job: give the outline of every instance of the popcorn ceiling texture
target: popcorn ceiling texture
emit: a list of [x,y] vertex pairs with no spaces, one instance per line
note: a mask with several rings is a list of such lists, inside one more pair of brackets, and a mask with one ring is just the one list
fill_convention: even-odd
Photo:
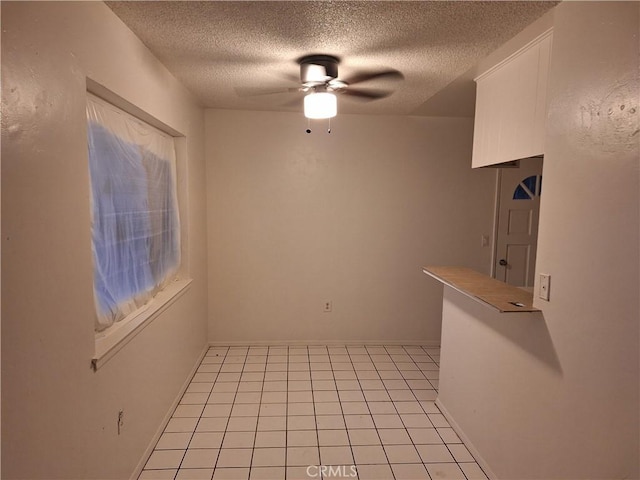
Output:
[[297,87],[299,75],[298,57],[314,53],[331,54],[340,57],[339,77],[344,78],[357,71],[395,68],[405,75],[404,81],[376,80],[357,85],[362,88],[393,89],[395,93],[387,98],[371,102],[363,102],[343,96],[339,98],[339,112],[344,113],[389,114],[411,115],[427,100],[488,54],[558,3],[547,1],[419,1],[407,2],[385,1],[282,1],[278,2],[250,1],[156,1],[124,1],[106,3],[169,69],[206,107],[224,109],[294,111],[301,109],[301,93],[240,97],[234,88],[260,88]]

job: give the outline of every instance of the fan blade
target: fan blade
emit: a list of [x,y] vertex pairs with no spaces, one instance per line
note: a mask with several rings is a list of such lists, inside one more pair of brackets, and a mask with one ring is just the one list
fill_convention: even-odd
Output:
[[281,74],[280,77],[294,83],[298,83],[300,82],[300,78],[299,74],[297,75],[290,74],[286,73],[288,74]]
[[364,72],[358,73],[349,78],[342,80],[346,83],[350,85],[377,79],[404,80],[404,75],[400,71],[393,69],[389,69],[385,70],[372,72]]
[[375,100],[387,97],[393,93],[392,91],[384,90],[367,90],[352,88],[350,87],[340,91],[340,93],[349,96],[362,100]]
[[303,97],[299,97],[279,105],[284,108],[291,108],[295,107],[302,108],[303,106]]
[[235,90],[238,96],[243,97],[266,95],[280,94],[285,93],[295,93],[300,92],[300,87],[288,87],[276,88],[268,89],[270,88],[247,87],[236,87]]

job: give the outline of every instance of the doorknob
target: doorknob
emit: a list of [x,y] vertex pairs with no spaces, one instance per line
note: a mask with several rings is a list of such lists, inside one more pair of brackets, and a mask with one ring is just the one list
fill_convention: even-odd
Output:
[[499,265],[503,266],[507,266],[508,264],[507,260],[505,259],[500,259],[499,261]]

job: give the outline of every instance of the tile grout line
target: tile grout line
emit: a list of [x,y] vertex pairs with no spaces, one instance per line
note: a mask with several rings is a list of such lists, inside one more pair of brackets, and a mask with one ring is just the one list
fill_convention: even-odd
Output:
[[[376,434],[380,443],[381,448],[384,454],[392,476],[394,480],[396,479],[396,475],[392,468],[388,455],[386,451],[378,428],[376,424],[369,406],[369,402],[366,397],[358,376],[356,371],[356,377],[361,389],[365,402],[366,406],[372,419]],[[380,377],[377,365],[373,361],[371,355],[365,346],[365,351],[367,352],[367,356],[369,357],[377,375]],[[383,382],[381,377],[380,381],[385,388],[386,393],[386,387]],[[385,353],[387,349],[383,346],[381,347],[385,349]]]
[[[229,352],[229,347],[226,347],[225,355],[220,364],[220,367],[217,373],[210,392],[205,405],[209,405],[209,399],[210,399],[216,384],[221,372],[227,356]],[[214,463],[213,468],[212,475],[212,479],[215,472],[216,465],[222,450],[222,446],[228,423],[230,418],[231,412],[229,412],[229,418],[225,426],[225,430],[222,435],[220,442],[220,447]],[[196,426],[196,430],[200,421],[203,417],[202,418],[202,414]],[[233,409],[233,406],[230,408]],[[194,434],[195,436],[195,429]],[[204,413],[204,408],[203,411]]]
[[[181,461],[176,470],[176,474],[174,476],[174,480],[176,479],[179,474],[180,470],[189,451],[189,447],[195,435],[197,427],[199,423],[202,418],[202,415],[215,385],[217,379],[220,373],[220,370],[218,370],[212,383],[211,390],[207,396],[207,399],[204,404],[203,408],[191,434],[189,441],[186,445],[185,452],[182,457]],[[203,362],[210,350],[209,348],[207,352],[201,361],[199,365],[191,379],[187,388],[187,391],[193,383],[201,383],[193,381],[198,371],[202,366]],[[171,417],[174,418],[175,413],[175,409]],[[224,358],[223,361],[220,365],[221,369],[224,362]],[[177,407],[176,405],[176,411],[179,406],[180,401]],[[184,393],[181,399],[184,398]],[[185,395],[187,392],[185,390]],[[226,359],[226,352],[225,357]]]
[[[460,462],[458,462],[454,455],[449,446],[438,429],[435,428],[438,435],[441,439],[443,443],[447,450],[454,460],[455,463],[462,472],[466,479],[469,478],[462,468],[460,466]],[[422,347],[420,347],[438,367],[438,373],[440,367],[439,362],[436,362],[429,352],[428,352]],[[474,463],[478,464],[474,457],[472,456],[474,459]],[[433,386],[430,381],[428,382]],[[463,445],[465,443],[460,443]],[[481,469],[483,473],[485,472]],[[438,389],[435,390],[438,391]],[[437,404],[436,407],[437,409]],[[466,462],[461,462],[464,463]]]
[[[264,366],[263,377],[261,384],[260,391],[260,398],[258,402],[258,410],[256,416],[256,427],[255,425],[253,444],[249,466],[249,477],[251,477],[251,473],[253,466],[253,458],[255,453],[258,430],[258,426],[260,418],[260,410],[262,403],[262,399],[264,388],[264,378],[266,374],[266,368],[268,357],[268,347]],[[243,366],[243,371],[240,378],[240,382],[242,381],[242,376],[245,374],[244,369],[248,362],[251,351],[252,346],[248,346],[247,355],[245,359],[245,363]],[[238,391],[240,387],[240,383],[239,382]],[[215,474],[215,468],[214,471]]]
[[[420,404],[421,407],[427,416],[430,422],[433,426],[436,433],[451,456],[454,460],[457,466],[459,464],[458,463],[452,453],[447,444],[435,425],[428,416],[428,414],[424,408],[422,404]],[[433,361],[433,363],[437,365],[439,370],[439,366],[427,351],[421,346],[420,345],[420,349]],[[427,379],[425,374],[425,378],[428,382],[434,389],[438,393],[438,389]],[[460,469],[465,477],[466,478],[468,478],[462,469],[458,466]],[[427,469],[425,464],[425,469],[429,475],[430,476]],[[411,356],[412,355],[409,355],[416,364],[417,367],[417,364]],[[420,370],[423,374],[424,376],[424,372],[420,369]],[[420,456],[420,457],[422,461],[422,457]],[[423,460],[423,464],[424,466],[424,462]]]
[[[360,478],[360,474],[358,470],[355,455],[353,449],[353,445],[349,433],[349,429],[347,425],[345,413],[344,412],[343,403],[340,397],[340,391],[338,387],[337,381],[335,381],[336,389],[336,393],[342,414],[343,422],[345,426],[345,430],[349,444],[349,449],[350,449],[353,461],[353,465],[355,465],[358,478]],[[347,346],[344,346],[346,353],[353,368],[354,374],[355,379],[360,387],[360,391],[363,392],[357,376],[357,373]],[[332,367],[333,372],[333,364],[331,363]],[[329,361],[331,362],[331,356]],[[364,392],[363,394],[362,394],[364,399]]]
[[[228,429],[231,422],[232,414],[235,406],[239,388],[240,380],[238,380],[238,384],[235,391],[233,401],[231,405],[231,409],[226,425],[223,435],[220,448],[218,453],[214,467],[213,475],[215,475],[215,471],[218,466],[222,452],[225,439],[229,431]],[[240,374],[240,379],[247,359],[249,346],[247,347],[247,353],[244,360]],[[228,346],[227,355],[228,356],[232,349],[232,348]],[[251,463],[252,457],[249,464],[249,475],[250,471]],[[245,348],[241,346],[237,346],[236,349],[241,348]],[[253,448],[251,453],[253,458]],[[226,362],[226,356],[225,359]]]
[[[321,466],[322,462],[321,454],[319,438],[319,433],[317,417],[315,403],[315,391],[313,383],[311,365],[311,360],[310,356],[307,345],[307,350],[309,369],[309,376],[311,392],[312,403],[314,415],[314,422],[316,426],[315,432],[316,434],[316,440],[318,456],[318,461]],[[327,353],[328,356],[328,350]]]
[[[441,432],[436,425],[431,419],[428,412],[432,410],[426,403],[433,403],[433,400],[427,400],[431,395],[417,395],[418,392],[432,390],[438,393],[439,383],[439,373],[440,367],[439,363],[440,353],[439,347],[436,354],[433,347],[417,346],[395,345],[389,346],[385,345],[377,346],[356,345],[350,346],[336,346],[341,349],[339,352],[334,352],[334,356],[339,355],[348,358],[349,362],[348,368],[351,368],[352,375],[340,375],[345,382],[348,377],[355,378],[356,383],[344,385],[350,388],[357,386],[361,395],[366,406],[366,409],[371,419],[377,435],[381,447],[385,455],[386,463],[394,479],[398,478],[396,473],[393,469],[382,438],[380,430],[374,419],[374,415],[385,415],[386,409],[379,410],[383,413],[374,414],[371,409],[371,404],[380,401],[380,402],[388,400],[378,400],[378,397],[374,395],[370,396],[370,401],[366,398],[363,382],[369,382],[380,381],[382,389],[378,390],[378,386],[374,383],[365,385],[372,390],[365,390],[368,392],[384,391],[389,399],[395,413],[400,419],[403,426],[402,431],[404,431],[411,443],[406,445],[411,445],[418,456],[420,463],[400,462],[401,465],[422,465],[426,473],[425,480],[432,477],[427,468],[428,463],[424,462],[422,457],[413,438],[409,433],[409,428],[420,429],[433,428],[452,459],[452,461],[436,462],[428,462],[431,463],[441,463],[455,465],[459,475],[461,472],[463,477],[469,479],[473,472],[480,473],[484,478],[488,478],[483,470],[471,454],[472,461],[466,462],[459,462],[454,455],[450,445],[459,444],[466,448],[466,445],[459,439],[449,444],[443,436],[446,432]],[[238,397],[241,392],[241,385],[243,381],[243,376],[250,371],[245,371],[250,364],[251,346],[215,347],[209,348],[197,368],[170,419],[177,419],[182,417],[175,417],[176,412],[180,406],[192,405],[191,403],[181,403],[187,393],[206,393],[206,387],[202,389],[202,392],[189,392],[188,390],[200,383],[210,383],[208,382],[195,382],[194,379],[198,373],[205,373],[212,374],[213,381],[209,390],[205,400],[198,417],[192,417],[197,419],[192,430],[184,432],[190,434],[183,454],[172,478],[175,480],[181,478],[182,472],[187,473],[190,467],[182,468],[188,457],[189,452],[199,450],[199,448],[191,448],[191,445],[196,437],[197,429],[205,417],[204,412],[208,406],[215,406],[220,404],[208,403],[212,400],[215,390],[216,385],[224,384],[228,381],[232,381],[236,384],[233,393],[233,400],[231,401],[229,414],[228,414],[217,454],[213,466],[212,476],[210,480],[215,476],[215,473],[218,468],[226,468],[218,465],[222,454],[224,440],[227,436],[231,422],[233,409],[237,406]],[[394,369],[400,378],[406,385],[400,389],[401,391],[407,389],[413,399],[412,402],[417,402],[421,411],[427,418],[431,427],[423,427],[419,426],[409,427],[406,422],[411,419],[404,420],[402,415],[408,415],[413,411],[413,407],[405,414],[400,412],[398,402],[409,401],[409,397],[402,394],[397,396],[398,400],[395,400],[391,397],[389,388],[382,377],[381,373],[382,371],[378,369],[380,365],[373,360],[373,351],[367,347],[382,349],[390,359]],[[347,399],[343,402],[340,395],[341,391],[338,386],[338,381],[336,377],[337,370],[334,370],[335,364],[338,360],[333,360],[327,345],[317,345],[323,349],[317,351],[322,356],[326,355],[330,374],[322,374],[318,380],[326,381],[325,377],[330,377],[335,389],[335,393],[337,398],[350,450],[354,466],[356,463],[354,452],[354,446],[347,426],[346,415],[344,408],[345,404],[355,400],[356,394],[352,397],[346,396]],[[306,353],[306,359],[301,362],[294,362],[301,365],[306,364],[308,371],[307,377],[310,385],[311,401],[313,409],[313,416],[315,425],[316,449],[320,466],[322,465],[321,448],[319,437],[320,430],[318,427],[318,411],[316,407],[316,397],[322,390],[316,390],[314,387],[313,373],[316,371],[313,367],[312,357],[309,344],[304,346],[296,346],[297,349]],[[289,371],[292,366],[291,360],[292,354],[297,352],[291,350],[291,345],[281,347],[286,349],[286,363],[283,364],[285,369],[284,373],[286,389],[285,398],[285,429],[284,434],[285,440],[284,451],[285,455],[283,479],[289,478],[288,469],[288,443],[289,437],[288,433],[289,421],[289,414],[290,410],[289,405],[291,399],[289,390],[292,372],[301,372],[305,371],[296,369]],[[263,404],[266,382],[267,371],[269,359],[269,351],[271,346],[263,346],[259,346],[266,348],[266,358],[262,372],[262,379],[260,383],[260,389],[257,396],[257,401],[248,396],[246,401],[251,400],[247,405],[257,405],[256,424],[253,432],[254,436],[251,451],[251,456],[247,470],[249,479],[254,469],[253,463],[256,448],[262,448],[257,446],[258,426],[261,415],[261,408]],[[225,348],[225,352],[220,364],[214,363],[219,366],[217,372],[200,372],[204,365],[215,365],[213,364],[205,363],[210,353],[212,353],[212,348]],[[236,374],[240,377],[236,380],[234,376],[230,376],[231,380],[225,380],[228,378],[223,376],[224,380],[220,378],[222,373],[233,373],[235,363],[228,363],[230,372],[223,372],[226,362],[232,357],[236,350],[243,352],[244,356],[241,362],[237,362],[240,366],[240,371]],[[437,377],[438,387],[433,384],[425,372],[430,372],[433,371],[438,371]],[[149,472],[153,470],[166,471],[171,475],[168,471],[174,470],[174,467],[169,467],[169,461],[159,468],[146,470]],[[158,444],[163,435],[168,433],[165,427],[152,452],[160,452],[166,450],[171,450],[174,448],[166,448],[162,450],[157,449]],[[357,366],[360,362],[355,360],[354,355],[365,356],[360,354],[367,354],[363,361],[362,370],[358,370]],[[475,469],[468,474],[461,467],[464,465],[475,465]],[[320,360],[317,372],[324,371],[324,358],[316,358]],[[305,391],[306,385],[300,385],[296,384],[296,388],[301,387],[300,393]],[[430,368],[429,363],[433,363],[437,368],[433,370],[425,370]],[[253,395],[254,391],[252,389],[258,387],[257,386],[246,386]],[[296,381],[301,379],[305,375],[294,375]],[[369,362],[371,362],[371,372],[375,372],[375,379],[373,374],[369,373]],[[202,466],[194,466],[193,469],[210,468]],[[382,467],[385,464],[362,464],[365,465],[374,465]],[[246,382],[253,381],[253,377],[247,377]],[[424,386],[420,383],[423,379],[427,381]],[[325,414],[329,414],[334,409],[329,409]],[[400,355],[408,357],[408,361],[398,355]],[[146,464],[140,475],[144,475]],[[442,414],[436,405],[437,412],[441,415]],[[416,391],[413,384],[409,382],[415,381]],[[275,368],[274,372],[280,371],[280,368]],[[401,367],[410,369],[401,371]],[[271,442],[265,447],[272,447]],[[255,355],[260,356],[261,352],[255,353]],[[319,386],[324,389],[324,383]],[[223,396],[221,400],[228,401]],[[425,398],[425,400],[419,400],[419,397]],[[358,478],[360,478],[360,472],[357,472]],[[447,424],[440,429],[451,425]],[[389,443],[389,445],[396,445],[395,443]],[[431,362],[426,362],[427,357]],[[251,367],[251,373],[255,367]],[[431,388],[425,388],[428,384]],[[228,392],[222,391],[218,393],[226,393]],[[400,442],[398,445],[405,445]],[[273,377],[277,379],[279,375]],[[195,390],[200,390],[196,386]],[[193,405],[199,405],[198,403],[194,403]],[[212,432],[217,432],[217,430],[212,430]],[[201,448],[211,448],[207,446]],[[384,424],[381,428],[385,429]],[[429,347],[431,352],[427,351]],[[262,362],[256,362],[257,365]],[[328,395],[326,399],[331,398]],[[395,378],[394,374],[391,378]],[[356,410],[360,411],[360,407]],[[347,392],[347,389],[342,392]],[[173,445],[180,444],[179,442]],[[184,412],[186,414],[191,412]],[[261,368],[256,366],[255,368]]]
[[[436,432],[442,441],[445,446],[447,450],[454,460],[460,469],[463,473],[464,477],[468,479],[468,477],[467,476],[459,465],[459,463],[440,432],[439,432],[437,428],[436,427]],[[439,365],[431,355],[430,353],[426,351],[423,347],[421,347],[422,349],[425,353],[438,367],[438,372],[439,370]],[[433,386],[430,381],[428,382]],[[438,389],[435,390],[438,391]]]
[[287,480],[288,474],[288,443],[289,435],[288,431],[289,403],[289,392],[288,388],[289,374],[289,353],[291,347],[287,346],[286,363],[286,369],[285,373],[286,379],[285,404],[285,454],[284,479]]
[[[410,440],[413,447],[421,461],[422,460],[416,447],[413,439],[409,433],[407,428],[396,405],[397,402],[392,399],[386,384],[382,381],[383,385],[388,396],[389,396],[394,409],[400,420],[407,435]],[[417,398],[413,392],[413,390],[404,377],[401,371],[391,353],[385,348],[390,358],[400,375],[402,381],[404,381],[415,400],[419,403]],[[391,466],[391,462],[389,462],[392,472],[395,479],[395,473]],[[404,346],[402,346],[403,351],[406,353],[406,350],[404,350]],[[431,478],[428,472],[427,471],[427,476]],[[426,472],[426,467],[423,467],[425,470]],[[423,407],[420,405],[421,409]]]

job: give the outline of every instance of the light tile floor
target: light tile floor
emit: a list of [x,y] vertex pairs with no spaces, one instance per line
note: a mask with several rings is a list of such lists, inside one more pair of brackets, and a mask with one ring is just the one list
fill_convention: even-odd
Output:
[[213,480],[299,480],[345,478],[364,480],[381,479],[410,480],[417,479],[488,479],[434,403],[437,395],[439,366],[439,349],[419,346],[252,346],[248,347],[212,347],[208,351],[146,464],[138,480]]

